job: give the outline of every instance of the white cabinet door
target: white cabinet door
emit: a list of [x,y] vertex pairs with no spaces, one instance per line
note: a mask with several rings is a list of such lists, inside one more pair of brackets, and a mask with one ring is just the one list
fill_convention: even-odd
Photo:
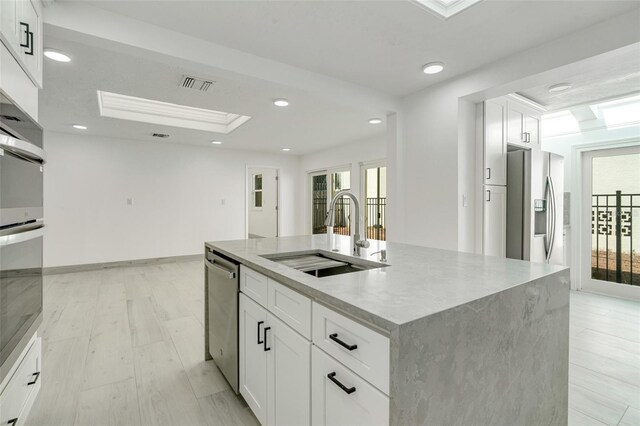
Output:
[[507,117],[507,143],[511,144],[520,145],[526,144],[525,125],[525,117],[526,113],[524,108],[523,108],[518,104],[510,101],[508,102]]
[[527,133],[528,143],[532,149],[540,150],[540,116],[538,115],[529,113],[525,117],[525,132]]
[[262,425],[267,425],[267,385],[268,375],[267,354],[269,346],[265,343],[264,338],[269,330],[266,329],[267,311],[245,295],[240,293],[239,312],[240,316],[239,321],[240,346],[239,351],[239,370],[240,392],[255,415]]
[[311,412],[310,401],[311,386],[310,379],[311,357],[311,343],[269,312],[268,317],[268,326],[271,327],[267,335],[267,344],[270,349],[267,353],[268,361],[268,425],[309,425]]
[[484,188],[484,207],[483,214],[484,218],[483,229],[483,255],[506,257],[506,208],[507,192],[505,186],[492,186],[486,185]]
[[364,425],[389,425],[389,401],[388,397],[334,359],[317,348],[313,346],[312,356],[312,425],[347,425],[351,426]]
[[19,13],[20,17],[19,22],[20,28],[19,39],[21,44],[20,49],[21,59],[28,73],[38,86],[42,87],[42,22],[40,12],[35,0],[18,0],[20,10]]
[[484,122],[484,183],[494,185],[506,185],[506,156],[507,148],[505,136],[506,101],[498,100],[485,101]]
[[14,50],[18,51],[19,42],[18,41],[18,9],[19,5],[18,0],[0,0],[0,35],[4,43]]

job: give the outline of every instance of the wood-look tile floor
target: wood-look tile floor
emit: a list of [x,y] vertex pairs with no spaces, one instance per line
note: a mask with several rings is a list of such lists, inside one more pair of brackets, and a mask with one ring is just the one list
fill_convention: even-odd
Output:
[[[214,364],[203,360],[203,264],[198,261],[173,263],[46,276],[44,287],[44,317],[41,333],[43,340],[43,376],[42,389],[27,421],[29,425],[257,425],[257,421],[243,401],[234,395]],[[640,425],[640,303],[576,292],[571,294],[571,320],[569,425]]]

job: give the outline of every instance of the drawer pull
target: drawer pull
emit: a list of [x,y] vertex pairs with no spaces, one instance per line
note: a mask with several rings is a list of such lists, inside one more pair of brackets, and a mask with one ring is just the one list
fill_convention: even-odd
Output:
[[265,327],[264,330],[264,337],[263,345],[264,351],[268,351],[272,349],[269,347],[267,347],[267,332],[272,328],[270,327]]
[[352,386],[352,387],[348,388],[343,384],[335,378],[336,374],[336,372],[332,372],[327,375],[328,378],[335,384],[342,389],[345,393],[350,394],[355,392],[356,388]]
[[264,321],[259,321],[257,324],[257,345],[262,344],[265,342],[260,340],[260,327],[263,323],[264,325]]
[[13,426],[17,423],[18,419],[19,418],[14,418],[10,420],[7,423],[8,425]]
[[357,344],[350,345],[346,343],[337,337],[338,336],[337,332],[329,335],[329,338],[342,346],[350,351],[357,349]]
[[27,385],[31,385],[36,384],[37,381],[41,373],[42,372],[39,372],[35,373],[31,376],[35,376],[32,381],[27,383]]

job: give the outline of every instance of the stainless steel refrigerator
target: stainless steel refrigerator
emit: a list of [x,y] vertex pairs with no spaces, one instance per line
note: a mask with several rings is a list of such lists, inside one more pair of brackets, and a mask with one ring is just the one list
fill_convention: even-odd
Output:
[[515,150],[507,153],[507,212],[506,247],[507,257],[511,258],[562,265],[564,261],[563,251],[563,209],[564,187],[564,160],[562,156],[543,151],[527,150]]

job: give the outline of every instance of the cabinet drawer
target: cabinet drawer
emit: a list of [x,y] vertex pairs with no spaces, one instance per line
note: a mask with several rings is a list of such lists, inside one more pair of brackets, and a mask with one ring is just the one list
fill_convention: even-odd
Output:
[[334,311],[314,302],[313,307],[313,342],[319,347],[375,386],[387,395],[389,391],[389,339],[381,334],[370,329]]
[[39,389],[41,384],[39,374],[41,370],[41,339],[37,337],[0,396],[0,424],[4,425],[8,424],[11,419],[18,418],[16,425],[24,424],[28,413],[28,409]]
[[315,346],[312,351],[312,425],[387,425],[389,421],[389,401],[388,397]]
[[268,310],[277,316],[285,323],[310,340],[311,338],[311,300],[305,296],[269,278],[268,283]]
[[240,267],[240,290],[259,304],[266,308],[268,304],[268,278],[265,276],[242,265]]

